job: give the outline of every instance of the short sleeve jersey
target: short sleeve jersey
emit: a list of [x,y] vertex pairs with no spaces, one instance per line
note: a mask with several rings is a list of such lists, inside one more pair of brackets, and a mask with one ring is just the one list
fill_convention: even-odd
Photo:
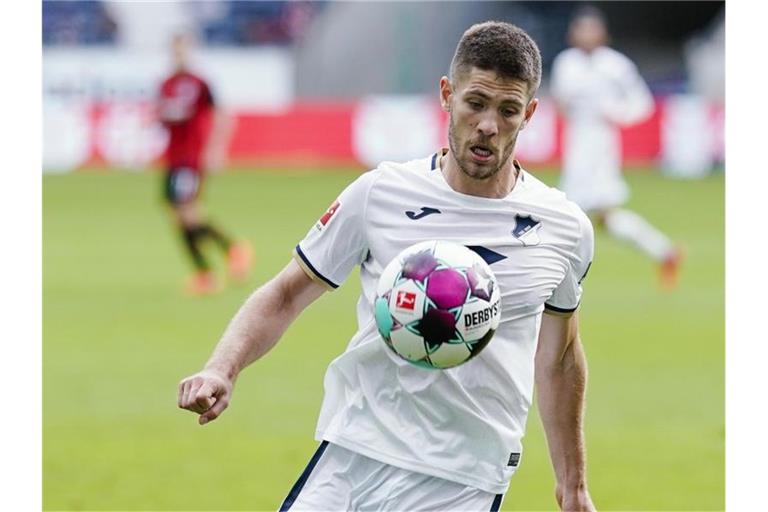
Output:
[[169,77],[161,84],[158,102],[158,113],[160,119],[169,132],[169,144],[167,150],[167,163],[170,168],[187,167],[197,171],[201,170],[201,155],[206,143],[210,122],[210,113],[215,102],[208,84],[202,78],[187,72],[180,72]]
[[[357,306],[358,329],[345,351],[330,364],[325,377],[325,393],[315,436],[385,463],[496,493],[504,493],[521,457],[524,428],[533,393],[534,358],[542,314],[545,308],[556,314],[570,314],[578,308],[582,293],[581,283],[593,258],[593,229],[586,215],[560,192],[547,186],[516,165],[518,178],[510,195],[499,200],[456,193],[445,181],[435,156],[405,163],[386,162],[351,183],[296,247],[294,256],[308,275],[330,288],[337,288],[359,264],[362,291]],[[500,326],[488,346],[468,363],[446,370],[430,370],[413,366],[390,352],[378,335],[373,314],[376,284],[385,266],[403,249],[425,240],[448,240],[472,247],[488,262],[498,280],[502,307]]]

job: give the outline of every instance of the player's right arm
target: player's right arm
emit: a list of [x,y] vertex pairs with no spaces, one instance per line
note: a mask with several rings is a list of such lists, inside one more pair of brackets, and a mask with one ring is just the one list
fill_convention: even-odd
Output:
[[295,248],[294,259],[274,278],[251,295],[232,320],[203,370],[179,383],[178,406],[200,414],[199,423],[204,424],[218,417],[229,404],[233,386],[239,373],[248,365],[262,356],[275,345],[286,329],[301,312],[325,291],[337,288],[357,265],[365,260],[368,250],[365,228],[365,211],[371,187],[378,174],[375,170],[362,175],[347,187]]
[[234,384],[240,372],[250,364],[264,355],[275,345],[288,327],[305,308],[322,295],[327,288],[310,278],[294,259],[271,280],[254,292],[245,302],[230,322],[209,360],[201,371],[182,380],[179,385],[178,396],[178,406],[199,414],[199,423],[203,425],[217,418],[229,405]]

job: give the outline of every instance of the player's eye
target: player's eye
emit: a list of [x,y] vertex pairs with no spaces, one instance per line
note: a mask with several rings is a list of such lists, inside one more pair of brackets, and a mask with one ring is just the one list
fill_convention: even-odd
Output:
[[483,104],[477,101],[471,100],[467,101],[472,109],[477,111],[482,110],[483,106]]
[[517,111],[513,109],[502,109],[502,113],[503,117],[508,118],[515,116],[517,113]]

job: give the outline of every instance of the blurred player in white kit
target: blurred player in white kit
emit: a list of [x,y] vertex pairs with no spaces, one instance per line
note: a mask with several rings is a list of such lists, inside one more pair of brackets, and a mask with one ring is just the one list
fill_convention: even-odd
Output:
[[566,120],[562,177],[559,188],[591,216],[599,226],[604,226],[610,235],[634,245],[658,263],[660,286],[669,289],[676,287],[682,254],[669,238],[637,214],[621,207],[629,198],[629,190],[621,174],[621,151],[620,128],[642,122],[652,114],[654,107],[652,95],[633,62],[624,55],[607,46],[608,36],[605,20],[601,12],[592,6],[586,6],[578,10],[569,27],[569,42],[572,46],[559,54],[553,63],[551,79],[551,92]]

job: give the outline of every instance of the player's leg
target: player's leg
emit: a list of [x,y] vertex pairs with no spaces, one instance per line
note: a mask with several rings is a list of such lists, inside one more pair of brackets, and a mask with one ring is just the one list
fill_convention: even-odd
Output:
[[185,244],[191,256],[196,270],[187,282],[187,291],[194,295],[205,295],[217,291],[218,287],[217,280],[208,260],[203,253],[204,237],[200,229],[200,215],[197,201],[190,202],[174,206],[173,211],[176,217],[177,223],[180,227]]
[[247,241],[243,240],[234,241],[217,228],[208,220],[199,224],[197,229],[200,236],[214,241],[227,255],[227,261],[228,271],[231,278],[236,281],[245,281],[249,274],[252,263],[253,253],[251,246]]
[[226,253],[231,248],[232,244],[230,237],[224,234],[221,230],[216,227],[208,220],[198,223],[197,229],[200,237],[210,239],[220,248]]
[[227,253],[227,259],[228,271],[231,279],[238,282],[245,282],[249,276],[252,265],[253,257],[253,250],[251,244],[245,240],[241,240],[232,243]]
[[200,185],[199,173],[187,168],[176,168],[171,170],[166,174],[165,185],[165,197],[170,206],[171,213],[178,228],[185,246],[195,268],[195,272],[189,279],[187,283],[187,291],[196,295],[202,295],[214,292],[216,288],[215,277],[205,256],[202,249],[202,238],[199,231],[200,219],[200,214],[197,203]]
[[202,251],[201,240],[197,228],[197,222],[198,216],[193,203],[171,205],[171,210],[173,218],[181,233],[186,248],[191,257],[193,265],[197,271],[205,271],[210,270],[210,266]]
[[660,282],[662,286],[669,288],[674,287],[677,282],[678,272],[682,257],[680,249],[663,233],[638,214],[629,210],[620,208],[611,208],[598,212],[598,217],[610,235],[620,240],[625,241],[635,246],[658,263]]
[[[253,251],[250,243],[244,240],[234,240],[227,234],[209,220],[198,219],[196,226],[196,234],[201,239],[208,239],[214,242],[227,256],[227,262],[228,272],[231,279],[238,282],[243,282],[248,278],[252,264],[253,256]],[[201,181],[199,188],[203,187]],[[201,180],[203,176],[200,174]]]

